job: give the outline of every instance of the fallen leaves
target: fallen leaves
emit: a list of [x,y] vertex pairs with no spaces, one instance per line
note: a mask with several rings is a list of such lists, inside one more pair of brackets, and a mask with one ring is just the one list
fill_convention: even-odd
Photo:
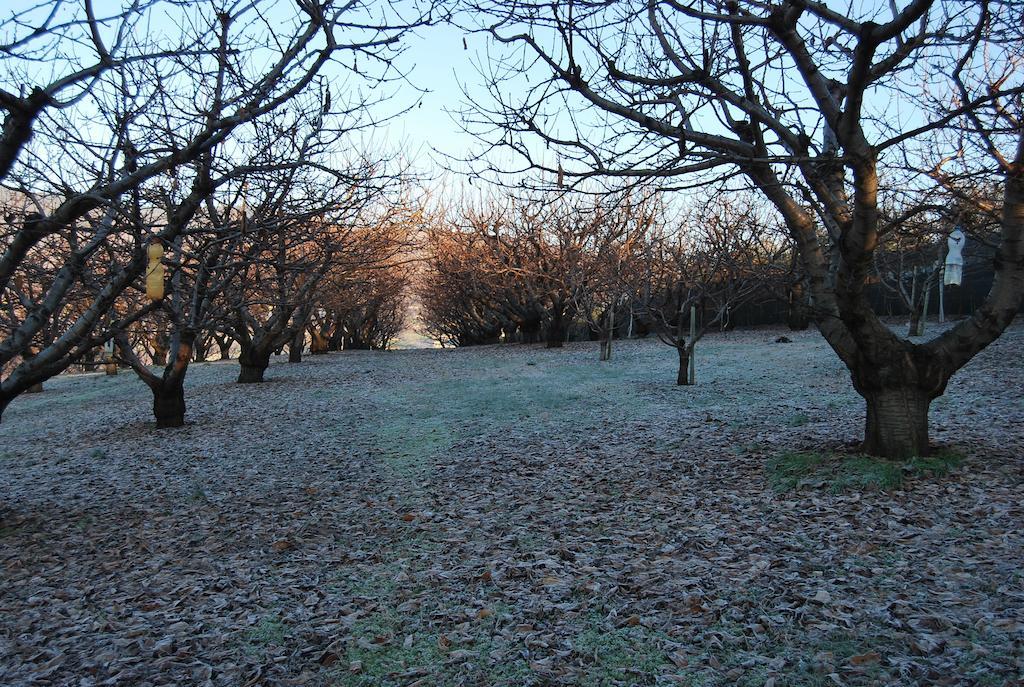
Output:
[[854,655],[848,658],[849,663],[854,666],[861,666],[869,664],[878,663],[881,659],[881,655],[876,652],[869,652],[869,653]]
[[812,598],[812,600],[820,604],[829,604],[832,599],[831,595],[828,591],[823,589],[818,589]]
[[[1024,618],[1021,406],[1013,389],[1024,383],[1021,327],[979,355],[935,405],[936,440],[976,447],[965,468],[947,479],[917,480],[900,494],[810,492],[777,496],[765,484],[763,461],[779,450],[855,441],[864,412],[839,364],[814,333],[792,335],[792,345],[764,348],[770,329],[705,339],[698,387],[676,389],[669,356],[654,343],[623,342],[612,364],[600,367],[586,344],[551,352],[533,347],[312,357],[300,366],[274,365],[264,386],[235,387],[232,365],[199,367],[189,382],[191,425],[170,435],[150,430],[145,389],[95,384],[89,379],[59,380],[23,409],[18,399],[5,413],[0,488],[0,683],[201,685],[380,684],[531,684],[965,684],[1010,682],[1024,664]],[[984,424],[959,412],[968,405],[986,409]],[[810,421],[792,428],[784,420],[798,411]],[[100,405],[86,395],[111,394]]]

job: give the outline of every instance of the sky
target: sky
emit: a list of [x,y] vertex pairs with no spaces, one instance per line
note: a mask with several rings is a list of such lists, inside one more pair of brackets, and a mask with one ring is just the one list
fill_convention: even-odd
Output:
[[[410,78],[413,84],[428,91],[420,96],[421,104],[391,125],[386,133],[386,138],[397,144],[408,141],[407,149],[414,152],[418,162],[427,167],[432,166],[431,159],[441,159],[437,153],[459,157],[478,144],[477,140],[460,129],[457,112],[467,102],[460,83],[478,97],[486,97],[486,92],[474,83],[480,78],[471,62],[483,39],[476,36],[467,36],[461,29],[448,25],[427,27],[407,42],[407,49],[401,61],[411,69]],[[464,37],[470,49],[462,47]]]

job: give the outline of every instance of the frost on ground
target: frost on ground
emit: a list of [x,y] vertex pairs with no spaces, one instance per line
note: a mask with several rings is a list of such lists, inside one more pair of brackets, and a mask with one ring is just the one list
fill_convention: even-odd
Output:
[[[0,426],[0,685],[738,685],[1009,684],[1024,672],[1024,423],[1024,328],[1017,326],[957,375],[932,412],[932,441],[966,457],[947,477],[910,476],[901,489],[832,491],[813,482],[780,494],[773,489],[764,465],[791,450],[847,449],[859,437],[864,409],[837,360],[817,334],[759,330],[709,337],[699,348],[698,387],[675,387],[675,352],[652,341],[617,343],[612,363],[597,363],[597,344],[574,344],[562,350],[517,346],[445,351],[351,352],[271,365],[265,385],[235,385],[235,363],[195,365],[187,379],[188,427],[154,431],[146,388],[131,374],[54,379],[43,394],[15,400]],[[772,343],[784,332],[794,343]]]

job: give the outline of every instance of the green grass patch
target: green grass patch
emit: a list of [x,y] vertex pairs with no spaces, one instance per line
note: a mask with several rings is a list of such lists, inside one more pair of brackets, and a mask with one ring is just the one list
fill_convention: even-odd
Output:
[[438,637],[431,634],[409,634],[410,640],[404,639],[402,632],[405,619],[392,610],[387,609],[360,620],[352,627],[350,637],[351,641],[334,684],[352,687],[398,684],[400,674],[421,669],[429,674],[438,666],[443,665],[444,657],[438,642]]
[[929,457],[916,457],[906,461],[894,461],[862,454],[823,453],[817,452],[787,452],[769,459],[766,466],[766,474],[773,489],[780,493],[807,487],[812,488],[824,488],[833,493],[860,490],[892,490],[902,487],[907,478],[926,476],[941,477],[947,475],[962,462],[963,457],[957,453],[945,451]]
[[665,637],[642,626],[624,627],[612,629],[602,628],[599,620],[591,619],[586,629],[578,635],[573,642],[574,649],[586,666],[583,683],[600,687],[610,687],[621,684],[639,685],[644,684],[654,684],[658,675],[671,665],[666,652],[659,648]]
[[406,616],[389,607],[382,608],[355,623],[350,631],[345,652],[333,666],[323,674],[322,683],[334,687],[396,687],[420,680],[437,687],[454,687],[467,684],[480,684],[522,687],[538,683],[538,676],[523,658],[490,662],[489,655],[495,646],[491,631],[492,622],[482,621],[473,628],[475,636],[457,641],[437,629],[425,630],[430,612],[424,611]]
[[247,632],[246,637],[247,641],[254,649],[260,647],[272,644],[278,645],[282,644],[285,639],[288,632],[288,628],[278,616],[266,615],[256,625]]

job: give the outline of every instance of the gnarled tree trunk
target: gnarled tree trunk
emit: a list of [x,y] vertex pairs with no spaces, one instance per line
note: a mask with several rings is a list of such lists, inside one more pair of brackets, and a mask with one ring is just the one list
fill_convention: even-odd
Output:
[[867,407],[863,450],[867,453],[897,459],[927,455],[929,450],[928,413],[931,400],[926,392],[913,387],[897,387],[870,392],[865,396]]
[[929,455],[928,415],[930,403],[944,392],[953,369],[922,346],[900,339],[886,329],[881,329],[870,346],[862,342],[859,354],[847,362],[854,387],[866,402],[866,417],[863,449],[866,453],[892,459],[905,459],[910,457]]
[[302,362],[302,353],[305,341],[305,333],[304,329],[300,329],[292,338],[289,343],[289,354],[288,363],[298,363]]
[[244,347],[239,357],[240,371],[237,382],[242,384],[249,383],[263,383],[265,370],[269,366],[270,352],[256,349],[249,347]]
[[173,334],[169,342],[168,352],[173,355],[159,376],[153,373],[132,350],[126,336],[122,335],[117,340],[123,355],[130,366],[149,388],[153,396],[153,412],[157,429],[182,427],[185,423],[184,379],[193,356],[196,337],[195,331],[190,328]]
[[153,410],[157,428],[172,428],[184,426],[185,421],[185,413],[186,409],[184,396],[183,379],[169,380],[165,379],[152,387],[153,397]]

